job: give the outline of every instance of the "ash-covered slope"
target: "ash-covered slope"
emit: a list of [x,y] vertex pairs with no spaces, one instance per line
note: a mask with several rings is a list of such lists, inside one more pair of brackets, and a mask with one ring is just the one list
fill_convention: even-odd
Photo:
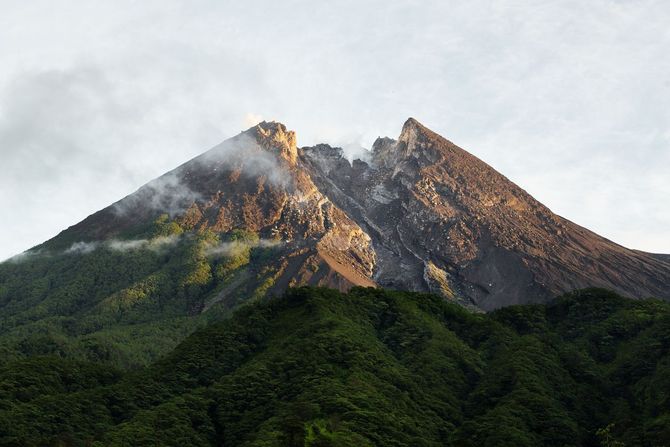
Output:
[[634,298],[650,297],[670,298],[670,264],[661,257],[624,248],[555,214],[505,177],[483,162],[425,127],[412,118],[405,123],[398,141],[382,137],[375,142],[370,163],[357,160],[350,164],[338,149],[323,145],[301,149],[301,157],[320,190],[350,216],[370,235],[377,257],[373,279],[382,286],[414,290],[431,290],[486,310],[512,304],[545,301],[560,293],[591,286],[604,287]]

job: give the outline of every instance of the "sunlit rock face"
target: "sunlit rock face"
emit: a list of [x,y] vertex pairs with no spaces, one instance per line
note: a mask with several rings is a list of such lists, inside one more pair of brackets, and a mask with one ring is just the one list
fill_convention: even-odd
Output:
[[[511,304],[545,301],[559,293],[588,286],[607,287],[634,298],[653,296],[670,299],[670,262],[664,257],[626,249],[556,215],[494,169],[411,118],[404,125],[398,139],[377,138],[367,161],[347,161],[341,149],[326,145],[298,148],[296,134],[277,122],[263,122],[226,141],[141,188],[133,194],[77,224],[46,244],[53,247],[74,240],[91,241],[112,240],[165,214],[187,232],[227,233],[241,228],[255,233],[263,240],[278,241],[276,255],[261,267],[274,273],[272,285],[266,293],[279,293],[289,286],[308,284],[348,289],[353,286],[378,286],[419,291],[430,291],[473,308],[488,310]],[[245,281],[253,283],[255,273],[251,271]]]

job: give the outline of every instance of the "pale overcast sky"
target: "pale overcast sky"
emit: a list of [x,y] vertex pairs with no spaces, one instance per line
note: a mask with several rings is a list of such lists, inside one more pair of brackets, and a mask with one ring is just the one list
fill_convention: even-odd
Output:
[[183,1],[0,1],[0,259],[19,253],[137,189],[144,183],[263,119],[280,121],[297,131],[300,146],[324,142],[337,145],[369,147],[378,135],[396,137],[406,117],[412,116],[493,166],[559,214],[628,247],[670,254],[670,2],[637,0],[541,1]]

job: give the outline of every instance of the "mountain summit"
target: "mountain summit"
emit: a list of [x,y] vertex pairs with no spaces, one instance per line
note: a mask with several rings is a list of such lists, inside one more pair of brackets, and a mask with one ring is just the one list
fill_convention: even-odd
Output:
[[[370,159],[347,161],[341,149],[325,145],[298,148],[295,133],[278,122],[263,122],[149,183],[133,194],[77,224],[41,246],[42,250],[66,250],[74,243],[101,244],[105,241],[127,239],[163,216],[186,234],[215,234],[225,238],[234,231],[252,233],[260,246],[274,247],[272,256],[212,287],[215,292],[192,306],[199,313],[219,302],[233,303],[229,297],[256,293],[260,283],[265,284],[262,293],[277,293],[294,284],[323,285],[344,289],[359,285],[434,292],[470,307],[488,310],[512,304],[543,302],[561,293],[590,286],[608,288],[633,298],[653,296],[670,299],[670,263],[661,256],[626,249],[555,214],[487,164],[410,118],[406,121],[397,140],[381,137],[374,142]],[[201,262],[210,262],[206,251]]]

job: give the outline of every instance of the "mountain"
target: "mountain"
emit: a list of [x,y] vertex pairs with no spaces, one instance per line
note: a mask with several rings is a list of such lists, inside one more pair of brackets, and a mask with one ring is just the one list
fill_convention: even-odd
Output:
[[376,445],[532,446],[661,445],[669,444],[670,303],[654,299],[631,300],[604,289],[572,290],[593,285],[613,290],[628,298],[670,299],[670,257],[626,249],[558,216],[487,165],[410,118],[397,139],[379,138],[367,160],[347,161],[340,149],[324,145],[298,148],[296,135],[280,123],[260,123],[162,176],[33,249],[0,264],[0,445],[102,446],[109,445],[367,446]]
[[45,356],[0,365],[0,445],[109,446],[358,446],[614,446],[658,446],[670,444],[670,303],[654,300],[628,300],[606,291],[593,289],[567,295],[545,305],[512,306],[486,314],[470,312],[435,295],[356,288],[346,295],[333,290],[301,288],[290,290],[285,296],[241,308],[233,317],[194,333],[163,359],[145,369],[124,373],[92,363]]
[[670,300],[670,262],[667,257],[626,249],[556,215],[489,166],[410,118],[397,139],[381,138],[374,143],[369,160],[348,162],[340,149],[324,145],[298,148],[296,134],[277,122],[263,122],[152,181],[139,190],[60,233],[52,239],[0,265],[0,360],[47,354],[104,361],[129,369],[150,363],[172,349],[189,333],[224,317],[240,305],[283,293],[288,287],[301,285],[330,287],[344,291],[354,286],[372,286],[434,293],[474,310],[487,311],[512,304],[544,302],[559,294],[590,286],[608,288],[630,298],[656,297]]

